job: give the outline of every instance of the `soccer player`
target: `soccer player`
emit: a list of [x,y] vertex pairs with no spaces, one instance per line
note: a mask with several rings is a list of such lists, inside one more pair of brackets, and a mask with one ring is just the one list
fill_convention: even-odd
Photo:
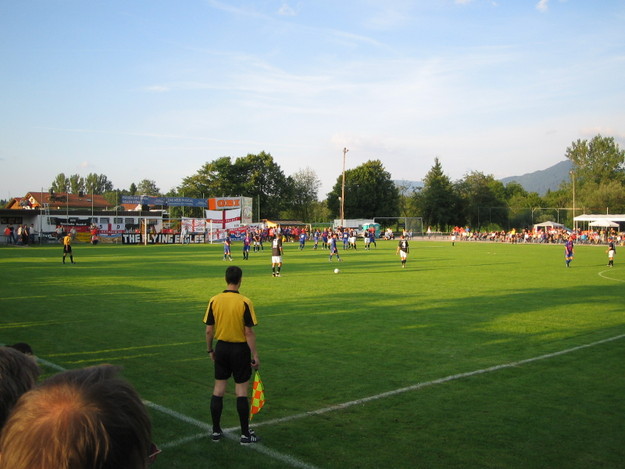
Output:
[[402,268],[405,268],[409,251],[409,244],[407,240],[406,239],[405,235],[402,235],[400,240],[396,251],[396,255],[399,254],[401,259]]
[[251,237],[249,232],[246,232],[245,239],[244,237],[243,244],[243,257],[244,261],[249,259],[249,255],[251,244]]
[[317,250],[320,236],[321,236],[319,230],[315,230],[313,238],[314,240],[314,244],[313,249],[316,250]]
[[329,258],[329,262],[332,262],[332,258],[335,253],[337,258],[339,262],[341,261],[338,250],[337,243],[337,234],[333,232],[332,237],[329,238],[328,243],[329,248],[330,252]]
[[280,277],[280,274],[282,263],[283,248],[281,235],[276,234],[272,241],[272,275],[275,277]]
[[570,264],[574,257],[574,246],[572,238],[569,238],[566,243],[565,246],[565,261],[566,267],[570,267]]
[[65,260],[68,253],[72,264],[76,264],[75,263],[73,259],[72,246],[71,247],[72,238],[71,234],[68,233],[63,239],[63,264],[65,264]]
[[303,229],[299,236],[299,249],[302,250],[305,248],[305,244],[307,236],[305,231]]
[[611,238],[606,253],[607,251],[608,257],[608,266],[613,267],[614,265],[615,246],[614,242]]
[[[212,440],[217,443],[223,436],[221,425],[221,416],[223,408],[223,398],[225,394],[228,380],[232,376],[235,382],[236,406],[241,428],[240,444],[245,445],[259,442],[260,438],[249,427],[250,407],[248,397],[248,388],[253,368],[258,369],[260,362],[256,346],[256,337],[253,327],[258,325],[253,303],[239,292],[242,281],[242,270],[236,266],[231,266],[226,269],[225,278],[227,285],[226,290],[210,299],[203,321],[206,325],[206,333],[207,351],[214,363],[215,381],[210,407],[213,429]],[[218,341],[213,349],[213,339]]]
[[223,260],[225,261],[227,257],[230,261],[232,261],[231,250],[231,240],[229,235],[227,235],[225,240],[224,241],[224,251]]

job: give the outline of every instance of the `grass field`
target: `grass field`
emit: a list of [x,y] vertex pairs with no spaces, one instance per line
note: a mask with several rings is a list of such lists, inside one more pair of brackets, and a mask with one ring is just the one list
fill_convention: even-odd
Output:
[[563,246],[461,243],[413,241],[407,268],[402,270],[394,241],[380,241],[376,250],[341,252],[342,264],[328,262],[327,251],[299,250],[296,243],[286,245],[281,279],[271,277],[270,250],[252,254],[243,262],[240,245],[234,244],[235,263],[245,270],[241,292],[253,299],[260,322],[256,330],[267,403],[252,423],[264,443],[252,448],[240,447],[233,394],[226,395],[223,421],[233,437],[214,445],[210,440],[209,402],[212,388],[212,365],[206,353],[202,317],[209,298],[224,288],[221,245],[149,246],[75,245],[76,265],[61,265],[61,246],[0,248],[1,311],[0,343],[29,342],[41,360],[44,373],[103,363],[119,364],[151,408],[155,441],[164,449],[154,468],[254,467],[381,468],[625,468],[625,269],[617,252],[616,266],[609,270],[604,247],[578,246],[571,269],[564,268]]

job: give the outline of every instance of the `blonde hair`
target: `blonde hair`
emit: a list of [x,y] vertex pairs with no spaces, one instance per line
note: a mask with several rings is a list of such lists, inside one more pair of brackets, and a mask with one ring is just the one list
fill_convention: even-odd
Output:
[[146,410],[139,396],[129,383],[117,376],[118,368],[108,365],[63,372],[48,379],[39,387],[30,391],[22,396],[8,421],[0,439],[0,468],[25,469],[141,469],[147,467],[147,455],[151,440],[151,424]]

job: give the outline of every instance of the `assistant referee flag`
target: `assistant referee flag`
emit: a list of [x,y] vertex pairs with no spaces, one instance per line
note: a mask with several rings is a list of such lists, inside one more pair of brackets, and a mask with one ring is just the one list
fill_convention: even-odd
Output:
[[256,370],[252,390],[252,394],[250,410],[250,421],[252,420],[253,416],[259,412],[263,406],[265,402],[264,387],[262,382],[258,371]]

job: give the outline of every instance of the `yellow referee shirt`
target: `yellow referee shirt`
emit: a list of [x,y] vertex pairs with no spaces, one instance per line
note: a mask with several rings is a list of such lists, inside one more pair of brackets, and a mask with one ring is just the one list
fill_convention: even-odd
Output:
[[245,331],[245,327],[252,327],[258,324],[252,301],[238,292],[239,291],[225,290],[225,291],[211,298],[208,305],[203,321],[207,325],[214,325],[214,338],[221,341],[237,343],[238,342],[246,342]]

